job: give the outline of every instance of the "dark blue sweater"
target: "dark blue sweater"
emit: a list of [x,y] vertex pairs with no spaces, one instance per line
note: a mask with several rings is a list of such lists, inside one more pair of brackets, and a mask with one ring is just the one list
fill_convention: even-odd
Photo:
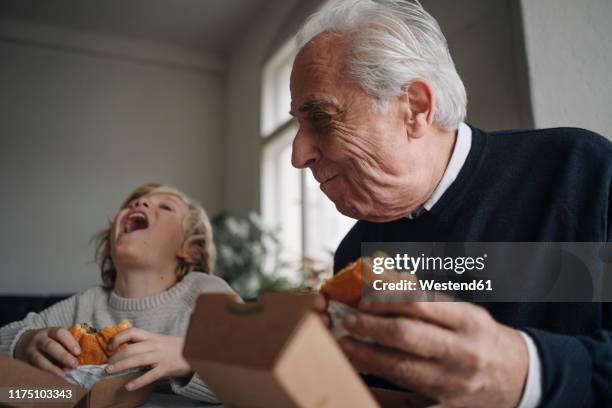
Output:
[[[357,222],[341,243],[335,255],[334,272],[360,256],[361,242],[448,242],[465,241],[488,242],[578,241],[587,242],[609,242],[612,235],[612,144],[601,136],[582,129],[566,128],[488,133],[472,127],[472,146],[466,161],[457,178],[431,210],[413,220],[403,219],[385,223]],[[497,321],[524,331],[532,337],[538,349],[542,364],[543,406],[552,407],[612,406],[612,303],[482,303]]]

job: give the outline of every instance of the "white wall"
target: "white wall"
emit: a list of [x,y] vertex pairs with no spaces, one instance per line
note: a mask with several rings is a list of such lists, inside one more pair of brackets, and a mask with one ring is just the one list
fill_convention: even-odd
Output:
[[[93,263],[93,246],[89,244],[90,237],[105,225],[128,193],[142,182],[158,181],[176,186],[201,201],[211,214],[220,211],[223,205],[223,188],[224,76],[217,62],[210,64],[197,57],[193,59],[180,57],[182,51],[147,45],[136,46],[128,41],[100,37],[91,44],[106,44],[104,49],[88,49],[86,44],[48,42],[52,36],[37,36],[8,35],[4,25],[0,42],[0,213],[0,294],[72,293],[99,283],[99,271]],[[153,50],[146,55],[130,55],[130,49],[146,50]],[[69,39],[81,38],[78,33],[62,33],[61,37]]]
[[468,97],[467,120],[471,125],[488,130],[493,130],[532,127],[532,121],[528,89],[529,85],[526,80],[524,47],[522,43],[520,16],[516,1],[512,0],[423,0],[422,4],[438,21],[448,43],[459,74],[465,85]]
[[575,126],[582,127],[595,131],[612,139],[612,116],[609,111],[612,100],[612,78],[610,74],[612,70],[612,0],[521,0],[527,54],[535,123],[537,127]]

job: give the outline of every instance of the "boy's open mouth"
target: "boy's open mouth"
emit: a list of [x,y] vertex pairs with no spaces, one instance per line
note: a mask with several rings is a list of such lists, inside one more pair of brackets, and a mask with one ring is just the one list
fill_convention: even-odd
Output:
[[126,216],[123,222],[122,233],[127,234],[138,230],[142,230],[148,228],[149,224],[148,219],[145,213],[138,211],[134,211]]

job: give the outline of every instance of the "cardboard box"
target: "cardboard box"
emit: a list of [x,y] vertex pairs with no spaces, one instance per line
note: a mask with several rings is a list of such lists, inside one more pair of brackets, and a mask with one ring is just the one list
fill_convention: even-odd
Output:
[[[200,295],[192,315],[183,353],[192,367],[223,403],[225,407],[376,407],[380,405],[355,371],[328,330],[312,311],[315,296],[311,294],[272,293],[264,295],[258,303],[236,303],[234,295],[212,294]],[[383,397],[383,406],[399,406],[422,407],[411,393],[378,391]]]
[[143,374],[141,373],[134,373],[100,380],[89,390],[70,383],[63,379],[18,360],[9,357],[0,353],[0,387],[8,387],[18,389],[38,388],[43,389],[72,389],[76,397],[73,401],[59,402],[52,400],[36,403],[0,402],[0,406],[4,404],[13,407],[25,407],[46,406],[54,408],[64,407],[68,408],[75,407],[83,408],[96,407],[131,408],[142,404],[147,401],[155,385],[152,384],[135,391],[127,391],[124,386],[133,379]]
[[380,388],[369,388],[379,405],[384,408],[443,408],[442,404],[437,406],[437,402],[431,400],[415,393],[412,393],[399,391]]

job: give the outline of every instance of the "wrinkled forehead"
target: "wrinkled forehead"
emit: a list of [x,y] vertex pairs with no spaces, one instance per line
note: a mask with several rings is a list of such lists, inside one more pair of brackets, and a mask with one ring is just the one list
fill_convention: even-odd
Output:
[[297,111],[302,104],[314,99],[319,99],[323,96],[339,98],[335,95],[345,86],[349,86],[349,82],[346,77],[345,60],[345,47],[343,37],[336,33],[323,33],[307,43],[300,51],[296,57],[291,74],[290,85],[292,100],[291,111]]

